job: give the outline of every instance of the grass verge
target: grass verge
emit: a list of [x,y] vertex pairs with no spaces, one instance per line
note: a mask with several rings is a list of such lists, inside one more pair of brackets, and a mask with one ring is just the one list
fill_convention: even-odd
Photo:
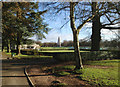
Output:
[[[120,60],[104,60],[100,61],[90,61],[86,63],[89,67],[86,66],[86,67],[81,70],[78,70],[74,71],[75,66],[74,65],[66,66],[62,66],[53,68],[55,73],[56,71],[57,73],[58,74],[63,76],[67,74],[70,75],[77,74],[77,78],[81,80],[87,81],[89,84],[101,86],[117,87],[120,86],[119,82],[118,82],[119,80],[118,71],[119,73],[118,68],[118,63],[120,63]],[[72,72],[68,72],[64,70],[72,70]],[[94,68],[95,67],[90,67],[90,65],[95,66],[93,65],[97,66]],[[102,68],[104,66],[108,67],[106,68]],[[99,66],[99,68],[96,67]],[[101,65],[101,68],[100,67]]]
[[118,59],[114,60],[107,60],[95,61],[89,61],[84,64],[93,65],[108,66],[111,66],[118,67],[118,64],[120,64],[120,60],[116,60]]
[[25,55],[19,54],[21,55],[16,55],[12,58],[53,58],[53,56],[46,56],[34,55]]
[[79,73],[83,73],[79,76],[77,77],[83,80],[87,81],[91,84],[96,84],[101,86],[106,85],[112,86],[113,85],[118,85],[118,68],[112,68],[104,69],[90,68],[85,68],[76,72]]

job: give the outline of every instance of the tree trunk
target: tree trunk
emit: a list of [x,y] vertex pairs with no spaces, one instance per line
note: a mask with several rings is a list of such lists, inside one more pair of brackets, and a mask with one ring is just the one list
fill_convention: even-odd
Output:
[[[20,41],[22,36],[20,35],[22,35],[19,30],[17,33],[17,55],[20,55]],[[17,18],[18,23],[20,23],[19,19],[21,19],[21,10],[19,6],[19,3],[17,3],[18,8],[17,15],[18,20]],[[19,28],[19,27],[18,26],[18,28]]]
[[7,53],[10,53],[10,44],[8,42],[7,47]]
[[75,3],[74,2],[70,2],[70,22],[71,28],[73,32],[73,36],[74,46],[74,52],[76,64],[75,70],[78,69],[82,69],[83,67],[82,62],[82,60],[79,50],[80,52],[79,47],[79,41],[78,37],[79,33],[79,29],[76,28],[75,24],[75,20],[74,13]]
[[10,41],[8,39],[7,48],[7,52],[10,53]]
[[20,35],[21,34],[17,33],[17,55],[20,55]]
[[99,14],[96,14],[97,6],[97,2],[91,2],[93,3],[92,6],[92,14],[96,16],[92,19],[92,33],[91,40],[92,44],[91,45],[91,49],[92,51],[96,51],[100,50],[100,46],[101,36],[101,27],[100,18]]
[[74,52],[76,64],[76,66],[75,70],[78,69],[82,69],[83,68],[81,55],[80,54],[79,43],[79,39],[78,38],[79,32],[77,32],[77,30],[73,32],[73,36],[74,44]]
[[2,43],[2,53],[4,49],[4,45]]

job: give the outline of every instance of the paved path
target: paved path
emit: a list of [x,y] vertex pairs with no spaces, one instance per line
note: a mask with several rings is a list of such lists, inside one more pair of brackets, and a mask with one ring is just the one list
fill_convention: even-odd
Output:
[[0,82],[2,86],[3,87],[15,87],[13,86],[18,87],[19,87],[23,86],[21,87],[25,86],[23,87],[29,87],[29,85],[26,77],[25,76],[24,71],[24,67],[27,65],[18,65],[20,64],[23,62],[21,60],[21,63],[17,61],[19,61],[20,60],[8,59],[6,58],[10,57],[4,53],[1,54],[3,54],[1,58],[0,57],[0,62],[3,62],[1,63],[0,64],[0,81],[2,82]]
[[0,63],[2,60],[2,70],[1,68],[0,73],[2,73],[2,75],[0,75],[0,79],[2,79],[2,83],[3,87],[7,87],[3,85],[6,85],[10,87],[15,87],[13,86],[17,87],[21,86],[28,87],[27,77],[26,79],[24,72],[24,68],[29,65],[40,65],[42,66],[40,67],[49,65],[49,63],[53,62],[52,64],[57,62],[53,60],[55,59],[45,58],[33,58],[17,59],[11,59],[13,58],[7,59],[6,57],[8,56],[1,56],[4,57],[0,59]]
[[17,87],[21,85],[25,85],[28,86],[29,85],[25,76],[24,71],[24,66],[18,66],[11,63],[3,63],[2,66],[2,85],[16,85]]

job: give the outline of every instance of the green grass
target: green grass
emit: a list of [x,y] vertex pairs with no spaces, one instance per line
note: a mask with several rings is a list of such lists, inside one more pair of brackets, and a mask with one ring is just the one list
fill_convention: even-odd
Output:
[[[41,52],[48,52],[52,53],[57,52],[74,52],[74,50],[50,50],[52,51],[48,50],[50,51],[38,51]],[[82,52],[91,52],[89,51],[79,51]]]
[[99,61],[91,61],[87,62],[87,64],[92,65],[107,66],[113,66],[105,69],[99,68],[92,68],[88,67],[90,68],[85,68],[81,70],[77,70],[76,73],[82,73],[79,77],[80,79],[85,80],[90,82],[88,83],[97,84],[98,84],[102,86],[107,85],[111,86],[114,85],[112,86],[117,85],[118,86],[119,85],[120,86],[118,83],[119,79],[118,74],[118,65],[120,62],[120,60],[103,60]]
[[114,68],[104,69],[89,68],[85,68],[81,70],[80,69],[80,73],[83,73],[78,77],[83,80],[89,81],[89,83],[95,84],[93,83],[97,84],[102,85],[100,86],[107,85],[118,85],[118,78],[119,80],[118,75],[118,68]]
[[74,52],[74,50],[49,50],[47,51],[38,51],[41,52]]
[[12,58],[53,58],[53,56],[45,56],[33,55],[24,55],[20,54],[19,56],[17,55],[16,55]]
[[[119,79],[118,72],[118,63],[120,63],[120,60],[103,60],[99,61],[91,61],[87,62],[87,64],[92,65],[96,65],[96,66],[98,65],[102,67],[103,66],[107,66],[109,67],[104,69],[99,67],[100,68],[95,67],[97,68],[89,67],[85,66],[87,67],[85,67],[81,70],[77,70],[70,73],[66,72],[68,73],[68,75],[72,73],[73,74],[78,74],[78,78],[81,80],[83,80],[87,81],[91,84],[96,85],[100,85],[102,87],[106,85],[110,87],[112,86],[113,87],[120,86],[120,84],[118,84]],[[60,74],[64,76],[64,75],[67,73],[63,71],[59,72],[59,70],[63,69],[72,70],[76,67],[73,65],[69,65],[71,66],[65,66],[55,67],[54,70],[57,71],[57,69],[59,73],[57,74]]]
[[69,47],[41,47],[41,49],[69,49]]
[[[53,58],[53,56],[47,56],[35,55],[27,55],[19,54],[21,55],[16,55],[12,58]],[[7,53],[5,54],[11,55],[11,53]]]
[[68,85],[65,83],[60,83],[56,86],[59,87],[63,87]]
[[94,61],[89,61],[85,63],[91,65],[95,65],[108,66],[113,66],[118,67],[118,65],[120,62],[120,60],[116,60],[118,59],[114,60],[106,60]]
[[6,54],[11,55],[11,52],[9,53],[6,52]]
[[57,75],[62,76],[70,75],[70,73],[68,72],[63,71],[60,71],[56,72]]

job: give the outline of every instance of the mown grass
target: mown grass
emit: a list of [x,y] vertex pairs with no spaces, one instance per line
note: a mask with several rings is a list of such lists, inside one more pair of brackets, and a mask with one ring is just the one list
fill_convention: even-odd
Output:
[[[57,52],[74,52],[74,50],[50,50],[46,51],[38,51],[41,52],[48,52],[52,53]],[[82,52],[91,52],[89,51],[79,51]]]
[[55,73],[57,73],[57,76],[63,76],[70,75],[70,73],[68,72],[63,71],[59,71]]
[[42,49],[69,49],[69,47],[39,47]]
[[116,60],[118,59],[114,60],[106,60],[94,61],[89,61],[84,64],[92,65],[96,65],[107,66],[114,66],[118,67],[118,64],[120,64],[120,60]]
[[[81,80],[87,81],[89,83],[93,85],[98,85],[102,87],[106,86],[113,87],[120,86],[119,82],[118,84],[119,79],[118,70],[118,63],[120,63],[120,61],[118,60],[102,60],[100,61],[90,61],[85,64],[88,64],[89,66],[91,65],[95,65],[96,67],[94,68],[92,67],[87,67],[87,66],[84,68],[83,69],[74,71],[74,70],[75,66],[74,65],[66,66],[55,67],[54,70],[58,71],[63,69],[72,70],[73,70],[73,72],[69,73],[71,72],[68,73],[72,74],[76,74],[78,75],[77,79],[78,78]],[[66,72],[63,71],[59,74],[63,74],[63,76]],[[97,68],[98,65],[101,66],[101,69],[100,67],[98,68]],[[104,66],[108,67],[106,68],[102,68]]]
[[38,51],[41,52],[74,52],[74,50],[49,50],[47,51]]
[[6,53],[6,54],[11,55],[11,51],[10,53]]
[[16,55],[12,58],[53,58],[53,56],[46,56],[34,55],[25,55],[19,54],[21,55]]
[[89,83],[93,84],[97,84],[102,86],[105,85],[112,85],[110,86],[114,85],[118,85],[118,80],[119,82],[118,78],[119,80],[118,75],[118,68],[114,68],[104,69],[90,68],[85,68],[76,72],[79,73],[83,73],[77,78],[83,79],[81,80],[89,81]]

